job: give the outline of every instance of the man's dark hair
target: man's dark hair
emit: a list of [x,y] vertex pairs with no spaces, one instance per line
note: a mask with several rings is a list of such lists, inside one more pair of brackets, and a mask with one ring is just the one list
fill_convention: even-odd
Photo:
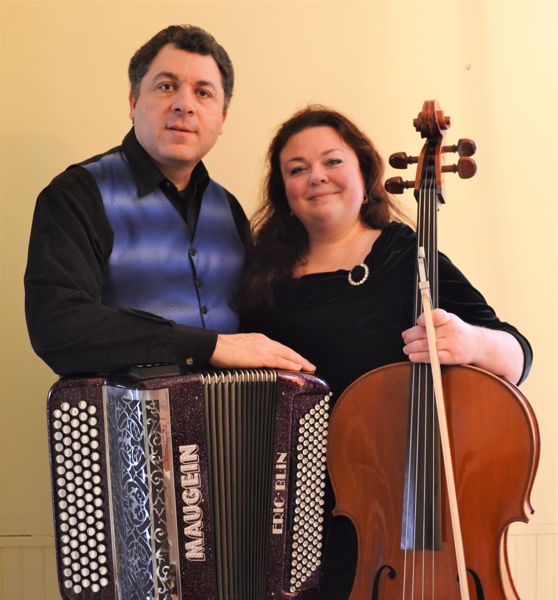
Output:
[[212,56],[216,62],[220,72],[224,91],[224,108],[226,112],[232,96],[234,81],[234,73],[232,63],[225,49],[219,45],[213,36],[201,28],[193,25],[172,25],[159,32],[140,48],[136,52],[130,61],[128,71],[132,95],[136,100],[139,96],[140,85],[143,78],[147,72],[151,63],[158,53],[165,45],[170,44],[181,50],[198,54]]

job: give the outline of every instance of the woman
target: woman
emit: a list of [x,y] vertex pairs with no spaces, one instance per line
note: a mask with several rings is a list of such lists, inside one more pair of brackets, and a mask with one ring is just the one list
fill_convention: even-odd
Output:
[[[269,148],[265,200],[254,217],[255,240],[241,296],[244,309],[243,330],[258,331],[293,348],[317,366],[317,374],[329,383],[334,399],[361,374],[382,365],[405,360],[428,362],[426,332],[422,316],[415,325],[412,321],[415,278],[416,236],[382,186],[383,161],[368,138],[343,115],[323,107],[311,106],[295,114],[280,127]],[[499,320],[497,315],[448,258],[439,253],[439,306],[433,313],[440,363],[445,364],[474,364],[516,383],[525,379],[533,357],[528,341],[512,326]],[[320,598],[342,599],[348,596],[353,579],[356,550],[354,531],[347,519],[335,518],[327,534]],[[330,489],[325,510],[333,508]]]

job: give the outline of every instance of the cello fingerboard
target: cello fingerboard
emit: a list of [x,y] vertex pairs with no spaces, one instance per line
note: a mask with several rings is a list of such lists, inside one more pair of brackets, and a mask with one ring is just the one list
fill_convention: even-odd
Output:
[[[441,548],[441,501],[440,438],[430,364],[414,363],[411,368],[407,430],[407,441],[401,543],[401,548],[405,550],[436,550]],[[434,167],[431,156],[427,153],[423,165],[423,187],[419,190],[417,228],[417,258],[419,247],[424,248],[426,261],[427,277],[430,283],[432,304],[433,309],[438,306],[437,214],[439,204],[439,195],[433,184]],[[414,323],[423,311],[419,287],[418,264],[415,279]]]

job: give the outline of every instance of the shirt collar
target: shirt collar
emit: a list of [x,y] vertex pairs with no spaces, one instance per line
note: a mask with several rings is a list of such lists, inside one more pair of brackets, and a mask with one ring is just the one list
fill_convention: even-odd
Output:
[[[157,167],[149,155],[140,144],[135,135],[133,127],[125,137],[122,143],[122,148],[131,168],[137,187],[138,197],[142,197],[150,193],[164,182],[168,180]],[[193,170],[188,187],[193,184],[209,179],[209,175],[201,160]]]

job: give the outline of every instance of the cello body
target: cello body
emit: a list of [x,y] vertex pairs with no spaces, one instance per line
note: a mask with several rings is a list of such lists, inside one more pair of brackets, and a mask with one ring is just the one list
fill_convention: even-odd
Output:
[[[357,567],[350,600],[380,600],[423,598],[434,600],[454,600],[460,597],[454,545],[443,476],[441,490],[441,546],[436,549],[401,550],[401,538],[404,477],[407,448],[408,392],[412,366],[408,363],[398,363],[378,368],[361,376],[340,397],[330,417],[328,467],[336,499],[334,516],[343,515],[351,520],[356,530],[358,549]],[[508,526],[515,521],[526,521],[531,509],[529,497],[537,466],[539,445],[537,423],[528,401],[515,386],[502,379],[475,367],[452,366],[443,368],[443,384],[466,563],[470,599],[505,600],[518,598],[510,573],[506,547]]]

